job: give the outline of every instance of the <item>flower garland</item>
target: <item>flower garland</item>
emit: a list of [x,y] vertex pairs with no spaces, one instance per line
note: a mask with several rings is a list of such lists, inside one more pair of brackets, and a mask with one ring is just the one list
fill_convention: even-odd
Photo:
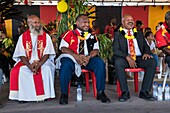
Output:
[[88,32],[85,32],[84,37],[80,36],[78,36],[78,39],[82,40],[86,40],[87,34],[88,36]]
[[119,30],[126,39],[134,39],[136,37],[137,33],[137,29],[135,28],[132,29],[134,33],[134,35],[130,36],[129,36],[125,33],[124,28],[120,27]]

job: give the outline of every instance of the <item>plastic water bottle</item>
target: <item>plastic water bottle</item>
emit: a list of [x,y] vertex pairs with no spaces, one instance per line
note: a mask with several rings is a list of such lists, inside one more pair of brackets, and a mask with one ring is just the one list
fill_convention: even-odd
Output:
[[158,87],[158,94],[157,99],[158,101],[162,101],[163,99],[162,86],[162,84],[159,84]]
[[3,85],[6,81],[7,83],[7,80],[5,74],[3,72],[2,77],[2,83]]
[[153,96],[156,100],[157,99],[158,93],[158,86],[156,82],[154,82],[153,85]]
[[165,101],[169,101],[170,99],[170,91],[169,93],[170,89],[168,84],[166,84],[165,87],[165,92],[164,97]]
[[77,101],[82,101],[82,89],[80,85],[78,85],[77,92]]

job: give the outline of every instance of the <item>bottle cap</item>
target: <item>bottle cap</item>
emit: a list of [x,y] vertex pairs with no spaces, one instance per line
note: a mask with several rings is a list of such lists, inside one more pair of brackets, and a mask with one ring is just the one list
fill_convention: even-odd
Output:
[[154,82],[154,84],[157,84],[157,82]]
[[82,86],[79,84],[78,87],[79,88]]
[[165,86],[169,86],[167,83]]
[[162,86],[162,84],[157,85],[160,86]]

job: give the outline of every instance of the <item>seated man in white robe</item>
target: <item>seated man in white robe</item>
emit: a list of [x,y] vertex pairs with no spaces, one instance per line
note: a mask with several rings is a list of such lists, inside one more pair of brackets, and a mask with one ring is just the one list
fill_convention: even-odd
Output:
[[53,62],[55,56],[55,52],[50,36],[43,31],[42,26],[38,17],[34,15],[32,15],[28,17],[27,21],[29,28],[29,29],[20,36],[16,46],[13,58],[16,62],[16,63],[10,74],[10,88],[9,99],[13,100],[17,100],[21,103],[24,103],[28,101],[41,101],[45,100],[49,98],[53,98],[55,97],[54,86],[54,78],[55,66]]

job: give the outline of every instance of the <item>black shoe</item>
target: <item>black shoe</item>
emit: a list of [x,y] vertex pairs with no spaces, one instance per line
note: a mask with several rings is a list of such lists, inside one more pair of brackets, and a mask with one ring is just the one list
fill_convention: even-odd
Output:
[[101,102],[105,103],[110,102],[110,100],[106,95],[104,92],[105,91],[100,91],[97,95],[97,100],[101,100]]
[[122,92],[121,96],[119,97],[119,101],[122,102],[124,102],[128,100],[129,98],[130,100],[130,95],[129,91],[124,91],[126,92]]
[[27,101],[17,101],[21,104],[27,103]]
[[4,107],[3,106],[0,102],[0,108]]
[[68,104],[68,95],[66,94],[61,94],[60,101],[59,103],[62,105],[64,105]]
[[139,97],[148,101],[155,101],[156,100],[153,96],[149,94],[150,93],[146,91],[144,92],[140,91]]

